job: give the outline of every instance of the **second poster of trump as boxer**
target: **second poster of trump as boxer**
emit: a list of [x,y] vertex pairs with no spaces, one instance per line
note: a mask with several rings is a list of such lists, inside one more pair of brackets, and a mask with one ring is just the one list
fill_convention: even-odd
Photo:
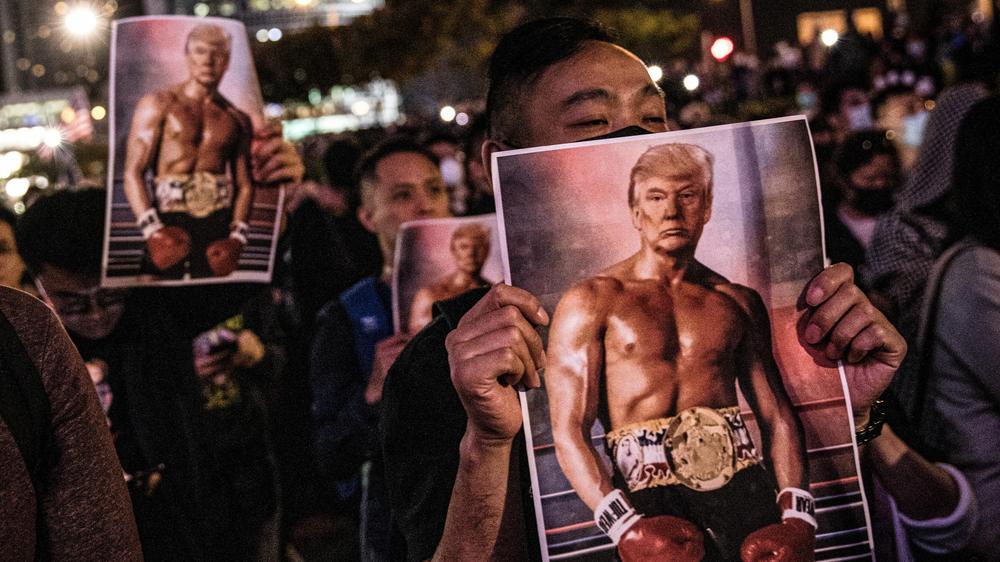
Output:
[[108,194],[107,231],[102,284],[109,287],[148,284],[188,284],[270,280],[273,261],[282,192],[279,187],[254,182],[250,149],[255,132],[263,129],[262,100],[244,25],[224,18],[152,17],[119,20],[113,28],[111,58],[111,151]]
[[451,298],[474,288],[494,285],[502,280],[502,264],[495,214],[471,217],[414,220],[402,225],[397,240],[392,288],[392,306],[396,331],[416,334],[433,318],[433,303]]
[[849,409],[838,369],[819,367],[798,343],[796,302],[805,284],[824,267],[817,175],[806,120],[786,119],[502,152],[493,157],[506,280],[539,296],[552,319],[544,335],[547,358],[542,390],[522,393],[540,543],[544,559],[612,560],[617,547],[628,558],[643,559],[643,540],[672,540],[683,553],[708,560],[754,560],[780,549],[796,560],[870,560],[872,546]]

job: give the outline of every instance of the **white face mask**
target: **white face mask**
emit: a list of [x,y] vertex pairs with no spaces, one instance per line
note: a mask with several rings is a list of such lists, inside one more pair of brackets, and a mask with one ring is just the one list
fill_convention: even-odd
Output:
[[913,147],[917,147],[921,144],[929,117],[929,113],[925,111],[920,112],[903,117],[903,135],[902,142],[907,145]]
[[453,186],[461,184],[464,178],[464,173],[462,165],[456,157],[445,157],[440,162],[440,169],[442,177],[446,185]]
[[847,116],[849,129],[853,131],[872,129],[875,125],[870,106],[866,104],[851,107],[847,111]]

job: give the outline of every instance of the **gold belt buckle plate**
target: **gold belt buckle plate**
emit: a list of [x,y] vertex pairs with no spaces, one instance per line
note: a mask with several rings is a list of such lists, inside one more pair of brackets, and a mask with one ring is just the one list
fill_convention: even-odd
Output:
[[194,218],[205,218],[216,210],[218,197],[217,178],[210,174],[204,173],[194,173],[185,187],[184,192],[184,198],[188,213]]
[[703,407],[692,407],[677,414],[671,422],[667,430],[665,445],[668,452],[668,461],[677,480],[682,484],[696,491],[711,491],[721,488],[729,482],[735,473],[735,460],[732,434],[729,425],[723,416],[714,409]]

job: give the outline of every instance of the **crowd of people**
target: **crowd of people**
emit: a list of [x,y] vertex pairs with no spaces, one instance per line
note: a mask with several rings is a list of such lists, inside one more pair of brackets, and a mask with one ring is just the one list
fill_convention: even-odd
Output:
[[[288,187],[273,283],[120,289],[100,287],[107,192],[71,185],[36,200],[20,217],[0,212],[0,282],[31,294],[0,291],[0,309],[13,331],[0,330],[5,355],[27,354],[29,361],[4,361],[4,388],[20,388],[29,408],[4,403],[0,466],[5,467],[0,508],[0,558],[99,560],[522,560],[539,558],[517,389],[535,389],[548,359],[535,329],[550,322],[536,295],[508,285],[482,286],[436,304],[433,319],[419,331],[393,325],[390,285],[399,227],[408,220],[494,213],[489,156],[497,151],[719,123],[738,103],[764,95],[780,113],[809,116],[821,184],[826,253],[832,263],[802,288],[800,345],[820,362],[843,360],[870,502],[878,560],[1000,560],[1000,363],[1000,188],[1000,112],[990,25],[973,25],[922,38],[897,21],[880,42],[852,30],[829,53],[780,45],[766,64],[739,57],[697,97],[673,97],[653,83],[645,64],[600,27],[580,19],[550,18],[524,24],[502,37],[491,60],[485,113],[459,132],[400,129],[312,138],[300,150],[271,133],[245,138],[255,182]],[[593,482],[593,497],[583,497],[625,560],[811,560],[816,528],[808,508],[775,510],[722,546],[714,532],[684,510],[659,511],[613,490],[602,467],[579,460],[579,478]],[[552,384],[572,385],[568,366],[552,362]],[[807,484],[785,474],[793,498],[811,499]],[[42,387],[16,380],[22,364]],[[602,303],[610,297],[597,290],[580,303]],[[616,273],[626,283],[635,272],[625,267]]]

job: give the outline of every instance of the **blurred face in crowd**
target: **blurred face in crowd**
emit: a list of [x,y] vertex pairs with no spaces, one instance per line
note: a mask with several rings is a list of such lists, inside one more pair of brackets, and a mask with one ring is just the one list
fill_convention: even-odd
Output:
[[0,285],[17,288],[20,287],[21,279],[25,270],[25,265],[18,253],[14,232],[10,224],[6,222],[0,221]]
[[893,194],[898,184],[898,168],[896,160],[892,156],[885,154],[877,154],[867,163],[857,168],[849,174],[844,191],[845,202],[852,208],[865,215],[876,215],[887,211],[893,206]]
[[667,130],[666,114],[662,94],[650,77],[645,64],[632,53],[613,44],[599,41],[592,41],[574,55],[545,69],[528,88],[521,105],[522,132],[518,141],[525,146],[535,146],[577,141],[607,134],[631,126],[638,126],[653,132],[663,132]]
[[381,159],[375,167],[375,179],[362,187],[362,205],[358,211],[359,220],[370,231],[378,236],[387,264],[394,251],[396,235],[402,223],[423,218],[438,218],[450,216],[448,193],[438,167],[424,155],[414,152],[396,152]]
[[40,292],[48,304],[53,308],[68,331],[87,339],[94,340],[106,337],[114,331],[124,311],[125,301],[128,291],[124,289],[112,289],[99,287],[99,278],[73,273],[55,266],[44,266],[36,277]]

